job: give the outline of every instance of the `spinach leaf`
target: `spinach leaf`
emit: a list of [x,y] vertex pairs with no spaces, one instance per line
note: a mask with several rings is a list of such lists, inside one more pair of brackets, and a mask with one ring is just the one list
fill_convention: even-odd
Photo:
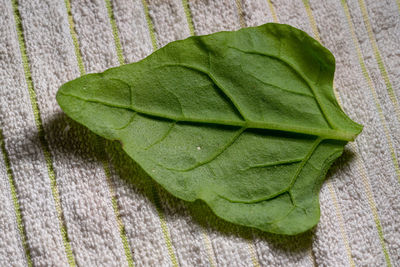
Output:
[[121,141],[124,149],[148,174],[175,196],[187,201],[204,200],[218,216],[231,222],[260,229],[269,232],[292,235],[306,231],[317,223],[320,216],[318,194],[328,168],[340,156],[347,141],[353,140],[363,128],[351,120],[343,113],[334,96],[332,87],[335,65],[334,56],[315,40],[302,31],[287,25],[271,23],[233,32],[221,32],[204,36],[194,36],[181,41],[172,42],[141,61],[111,69],[102,73],[86,75],[65,84],[58,90],[57,101],[67,115],[105,138]]

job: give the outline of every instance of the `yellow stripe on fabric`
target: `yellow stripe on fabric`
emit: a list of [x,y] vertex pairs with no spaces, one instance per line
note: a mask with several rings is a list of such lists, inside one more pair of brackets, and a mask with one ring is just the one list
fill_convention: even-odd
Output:
[[77,35],[75,31],[73,18],[71,12],[71,7],[70,2],[69,0],[65,0],[66,10],[67,8],[68,20],[70,29],[70,33],[73,41],[75,52],[78,63],[79,70],[81,75],[84,75],[85,73],[85,69],[84,67],[82,58],[80,54],[79,45]]
[[373,49],[374,55],[378,64],[378,67],[383,78],[387,89],[388,91],[389,97],[392,102],[393,103],[397,118],[400,123],[400,109],[399,105],[387,72],[383,61],[373,32],[372,29],[369,19],[368,14],[364,0],[359,0],[359,3],[361,10],[365,26],[366,26],[367,31],[369,39]]
[[142,3],[145,14],[145,17],[148,25],[149,33],[151,40],[153,48],[153,50],[157,50],[158,48],[157,41],[155,35],[154,26],[151,19],[149,12],[148,6],[146,0],[142,0]]
[[[129,244],[126,233],[125,226],[121,218],[114,186],[111,177],[111,172],[106,158],[101,158],[102,164],[105,171],[107,183],[111,195],[111,199],[112,205],[118,226],[119,231],[121,240],[123,245],[126,258],[129,267],[135,266],[133,259],[132,251]],[[97,145],[101,148],[101,152],[107,154],[104,148],[105,146],[104,141],[100,136],[96,136],[97,140]]]
[[190,33],[190,35],[195,35],[193,22],[192,17],[188,3],[188,0],[182,0],[182,5],[186,16],[189,29]]
[[[379,238],[381,243],[382,249],[384,253],[386,262],[388,266],[391,266],[390,259],[384,240],[383,236],[383,232],[377,211],[375,202],[372,194],[372,190],[369,184],[367,176],[365,171],[365,167],[359,161],[359,166],[363,173],[362,177],[363,177],[364,190],[366,191],[368,201],[373,215],[374,221],[378,231]],[[312,13],[308,0],[302,0],[305,6],[309,15],[312,29],[313,27],[314,34],[316,34],[317,39],[320,40],[319,33],[318,28],[317,30],[316,22]],[[358,49],[357,53],[359,57],[360,64],[364,66],[364,70],[362,70],[365,77],[365,73],[367,80],[371,81],[367,72],[366,71],[364,63],[362,59],[361,53],[359,49]],[[356,150],[356,146],[354,143],[350,143],[350,146],[358,153]],[[353,30],[352,32],[353,40],[355,36]],[[370,83],[370,87],[374,90],[373,86]],[[351,251],[348,251],[348,255],[351,255]],[[347,13],[346,16],[351,14]],[[353,261],[352,257],[350,261]],[[385,128],[385,123],[384,126]]]
[[278,23],[278,20],[275,9],[271,1],[272,0],[267,0],[268,5],[272,15],[273,19],[274,22],[277,23]]
[[391,139],[389,130],[387,126],[385,117],[384,116],[383,111],[379,102],[377,93],[374,86],[372,81],[368,73],[363,57],[360,46],[357,39],[354,26],[352,23],[350,12],[346,0],[341,0],[344,11],[349,25],[352,38],[355,46],[360,66],[361,66],[362,72],[365,78],[372,93],[375,104],[382,123],[385,134],[389,147],[392,159],[393,164],[399,181],[400,183],[400,170],[399,163],[396,156],[393,144]]
[[306,12],[310,21],[311,27],[315,38],[320,42],[321,42],[320,38],[319,33],[315,19],[312,13],[311,8],[309,2],[309,0],[302,0],[305,7],[306,8]]
[[[303,1],[303,3],[306,9],[307,14],[310,21],[311,27],[315,37],[319,42],[321,42],[316,22],[313,15],[308,1]],[[345,244],[346,251],[349,258],[350,266],[353,266],[354,260],[353,260],[350,246],[348,240],[343,221],[339,220],[339,226],[342,231],[342,237]],[[275,10],[270,0],[268,0],[271,9],[271,13],[276,15],[273,15],[275,23],[276,22],[278,22]],[[335,96],[339,104],[341,104],[340,101],[340,97],[337,91],[335,86],[333,86]],[[342,214],[339,206],[337,206],[336,213],[336,217],[341,218],[342,218]],[[336,198],[337,199],[334,190],[332,196],[335,203]],[[312,259],[314,259],[312,252],[310,252],[312,256]],[[328,185],[330,184],[328,180]],[[315,265],[315,261],[313,261],[314,263]]]
[[312,244],[311,242],[310,249],[308,250],[309,254],[309,256],[311,263],[312,261],[312,266],[315,267],[317,266],[316,261],[312,248]]
[[[133,254],[132,256],[131,250],[127,237],[125,227],[120,216],[117,200],[114,189],[111,185],[111,182],[109,177],[107,180],[109,187],[111,195],[112,206],[116,215],[116,218],[119,229],[120,235],[120,237],[122,240],[126,258],[128,263],[128,266],[132,267],[135,266],[133,259]],[[105,170],[108,177],[110,174],[109,167],[105,168]]]
[[328,180],[327,183],[329,191],[331,195],[331,199],[333,200],[337,216],[339,223],[341,235],[346,249],[347,255],[349,259],[351,267],[355,267],[355,263],[352,256],[351,251],[351,250],[347,236],[346,231],[344,228],[344,221],[339,204],[336,195],[335,190],[330,180]]
[[211,267],[215,267],[216,265],[214,261],[214,256],[213,258],[214,253],[210,239],[207,233],[205,228],[201,226],[203,238],[206,245],[207,252],[208,256],[209,263]]
[[160,221],[161,225],[161,226],[165,241],[166,241],[167,247],[171,262],[174,267],[178,267],[179,266],[174,251],[173,246],[168,228],[165,216],[161,207],[161,202],[159,196],[159,195],[155,186],[152,186],[151,191],[152,189],[153,198]]
[[21,209],[19,203],[18,196],[16,190],[16,186],[12,171],[10,162],[7,151],[5,147],[4,137],[0,128],[0,144],[3,157],[8,177],[13,204],[16,217],[17,227],[18,228],[22,244],[26,256],[27,264],[29,267],[33,266],[29,249],[27,242],[27,237],[26,233],[22,219]]
[[252,241],[251,240],[247,240],[248,248],[252,262],[254,267],[260,267],[260,265],[258,261],[258,259],[254,245]]
[[112,9],[112,5],[110,0],[105,0],[106,6],[108,13],[109,19],[111,24],[113,36],[114,38],[116,50],[120,66],[121,65],[125,63],[123,53],[121,44],[118,32],[117,26],[115,20],[114,14]]
[[240,26],[241,27],[243,28],[246,27],[244,16],[244,13],[241,0],[235,0],[238,13]]
[[53,196],[55,202],[55,206],[60,224],[60,229],[68,261],[71,266],[76,266],[75,259],[70,244],[67,233],[66,226],[63,216],[57,184],[50,152],[47,141],[45,138],[44,131],[36,98],[36,93],[33,84],[31,75],[23,32],[21,17],[19,12],[17,0],[12,0],[12,4],[13,8],[17,34],[24,71],[26,81],[29,93],[31,103],[41,147],[45,158]]
[[[372,194],[372,190],[367,177],[366,170],[364,164],[361,163],[361,158],[358,162],[359,167],[360,167],[363,184],[366,189],[367,198],[368,202],[373,214],[373,218],[377,229],[381,245],[384,253],[385,259],[387,266],[391,267],[392,265],[391,263],[389,254],[386,248],[383,231],[380,221],[378,213],[374,199]],[[354,152],[357,149],[354,143],[349,143]]]
[[[132,253],[130,248],[125,229],[125,227],[120,216],[120,214],[117,201],[114,187],[111,178],[111,173],[106,159],[102,157],[101,160],[106,177],[107,184],[111,195],[111,201],[113,209],[116,219],[125,254],[128,266],[133,267],[134,265]],[[79,45],[72,15],[70,2],[69,0],[65,0],[66,7],[68,15],[68,19],[70,28],[70,34],[73,40],[74,47],[77,60],[81,76],[87,72],[84,67]],[[96,136],[96,142],[98,147],[102,148],[106,146],[101,142],[101,138],[98,136]],[[100,153],[104,153],[107,154],[103,149]]]

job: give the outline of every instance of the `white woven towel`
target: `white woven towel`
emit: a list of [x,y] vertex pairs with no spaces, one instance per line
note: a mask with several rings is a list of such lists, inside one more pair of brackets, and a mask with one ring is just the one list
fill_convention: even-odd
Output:
[[[311,0],[112,0],[0,0],[0,213],[0,266],[243,266],[400,266],[400,4],[399,0],[376,1],[372,0]],[[99,138],[66,117],[56,103],[55,94],[61,84],[88,72],[99,72],[116,65],[137,61],[171,41],[185,37],[262,24],[268,22],[286,23],[304,30],[331,50],[336,58],[335,86],[338,99],[346,113],[354,120],[364,125],[364,130],[357,140],[346,147],[346,151],[331,170],[320,194],[321,219],[316,229],[302,235],[288,238],[237,227],[215,218],[203,205],[186,203],[173,197],[145,176],[141,170],[123,154],[118,146]]]

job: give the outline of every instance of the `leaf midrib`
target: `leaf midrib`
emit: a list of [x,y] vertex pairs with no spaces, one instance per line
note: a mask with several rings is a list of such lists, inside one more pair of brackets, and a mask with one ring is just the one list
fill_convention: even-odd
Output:
[[310,135],[320,137],[323,139],[337,140],[342,141],[353,141],[355,137],[354,133],[330,129],[323,129],[307,127],[296,126],[274,123],[251,121],[232,121],[226,120],[204,119],[198,119],[188,118],[147,111],[136,107],[112,104],[95,99],[91,99],[71,94],[69,94],[59,91],[59,94],[65,96],[73,97],[82,101],[100,104],[111,107],[124,109],[135,112],[142,115],[166,119],[178,122],[182,122],[206,124],[213,124],[227,126],[235,126],[250,129],[258,129],[280,131],[289,133]]

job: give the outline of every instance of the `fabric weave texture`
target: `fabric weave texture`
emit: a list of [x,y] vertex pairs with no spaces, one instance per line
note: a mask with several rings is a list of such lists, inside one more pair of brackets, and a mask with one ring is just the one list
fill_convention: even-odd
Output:
[[[345,0],[66,0],[0,0],[0,266],[400,266],[400,0]],[[365,126],[357,140],[348,144],[343,155],[330,170],[320,193],[321,219],[314,229],[298,236],[286,237],[234,225],[217,218],[202,202],[187,203],[172,196],[148,177],[137,165],[123,153],[119,144],[102,139],[64,115],[54,97],[61,84],[87,73],[100,72],[119,65],[138,61],[169,42],[187,37],[263,24],[268,22],[286,23],[303,30],[327,47],[336,57],[335,94],[344,111],[355,121]]]

